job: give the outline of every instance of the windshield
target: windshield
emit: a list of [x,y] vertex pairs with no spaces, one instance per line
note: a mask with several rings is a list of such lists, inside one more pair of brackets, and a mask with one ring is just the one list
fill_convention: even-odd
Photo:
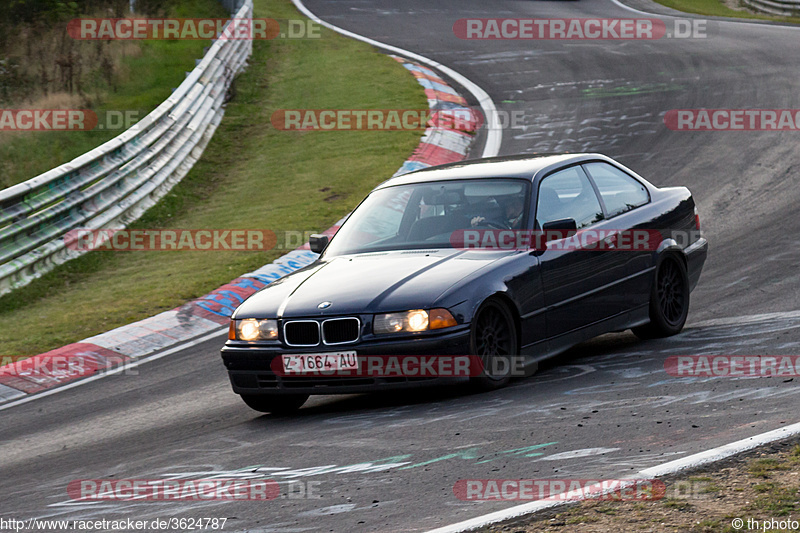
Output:
[[523,229],[527,221],[529,202],[529,182],[525,180],[492,178],[419,183],[385,188],[371,193],[348,218],[325,251],[325,256],[392,250],[437,248],[450,248],[453,231],[471,229]]

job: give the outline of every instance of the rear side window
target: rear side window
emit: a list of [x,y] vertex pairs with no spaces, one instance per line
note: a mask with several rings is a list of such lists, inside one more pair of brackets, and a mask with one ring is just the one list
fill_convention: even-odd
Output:
[[584,173],[578,165],[554,173],[543,179],[540,185],[537,206],[536,218],[538,228],[551,221],[568,218],[574,219],[578,229],[585,227],[603,219],[603,213],[593,187]]
[[625,212],[649,202],[649,195],[645,186],[624,172],[606,163],[598,162],[583,165],[595,183],[605,204],[609,217]]

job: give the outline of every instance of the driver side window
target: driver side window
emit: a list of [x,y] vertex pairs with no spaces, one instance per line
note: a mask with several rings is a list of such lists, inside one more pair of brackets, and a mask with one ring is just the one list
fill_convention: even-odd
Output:
[[541,229],[545,223],[556,220],[571,218],[575,220],[578,229],[588,226],[603,219],[603,211],[596,194],[587,177],[579,166],[575,166],[559,171],[544,178],[540,184],[537,201],[536,220],[537,228]]

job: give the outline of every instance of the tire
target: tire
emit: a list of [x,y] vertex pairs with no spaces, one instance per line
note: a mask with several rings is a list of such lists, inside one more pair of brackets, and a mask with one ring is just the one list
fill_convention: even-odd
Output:
[[651,292],[649,306],[650,323],[632,329],[633,333],[641,339],[648,339],[668,337],[679,333],[684,327],[688,314],[690,295],[689,280],[685,264],[680,258],[673,254],[666,254],[659,261]]
[[293,413],[299,409],[308,399],[309,395],[300,394],[282,395],[257,395],[243,394],[240,398],[251,408],[260,412],[276,414],[276,415]]
[[[481,358],[485,370],[482,375],[470,379],[473,388],[484,391],[499,389],[507,385],[511,378],[511,366],[512,358],[518,356],[517,335],[514,319],[506,305],[496,300],[487,300],[476,313],[472,325],[470,339],[470,354]],[[505,372],[498,375],[493,375],[491,370],[496,370],[496,361],[498,357],[506,357]]]

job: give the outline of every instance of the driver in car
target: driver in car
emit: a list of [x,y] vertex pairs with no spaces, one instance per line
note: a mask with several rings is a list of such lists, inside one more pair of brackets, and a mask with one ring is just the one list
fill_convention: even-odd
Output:
[[[514,196],[505,203],[505,209],[504,211],[505,217],[502,221],[498,221],[503,225],[511,229],[519,229],[522,222],[524,208],[524,204],[522,198],[518,196]],[[476,216],[471,219],[471,225],[473,228],[486,223],[487,219],[482,216]]]

